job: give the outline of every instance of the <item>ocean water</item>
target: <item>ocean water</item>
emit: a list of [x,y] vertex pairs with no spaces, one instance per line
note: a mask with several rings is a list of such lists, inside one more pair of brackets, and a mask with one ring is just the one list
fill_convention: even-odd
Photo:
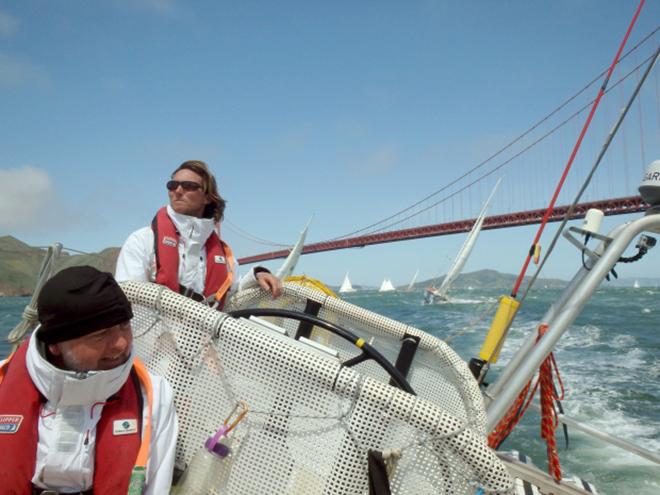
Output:
[[[566,391],[563,407],[568,416],[654,452],[660,452],[660,288],[604,288],[599,290],[558,345],[555,355]],[[450,339],[452,346],[466,361],[478,353],[492,316],[487,310],[493,307],[502,292],[491,290],[455,290],[451,302],[439,305],[422,305],[422,292],[380,294],[375,291],[355,292],[344,297],[350,302],[414,326],[444,339]],[[569,444],[567,448],[560,428],[557,433],[560,459],[564,473],[576,475],[595,484],[601,495],[660,495],[660,466],[569,428]],[[529,295],[517,317],[498,362],[490,372],[486,381],[492,381],[501,367],[534,329],[538,320],[560,294],[560,290],[540,289]],[[545,445],[540,438],[538,414],[531,409],[501,447],[505,450],[518,450],[529,455],[538,466],[545,470]],[[0,297],[0,335],[5,336],[18,323],[29,298]],[[0,356],[5,357],[10,350],[5,343],[0,343]]]

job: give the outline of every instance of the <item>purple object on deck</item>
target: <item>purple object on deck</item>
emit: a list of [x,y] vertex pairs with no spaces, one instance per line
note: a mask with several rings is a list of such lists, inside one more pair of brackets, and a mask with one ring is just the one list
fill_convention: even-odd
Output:
[[230,452],[230,448],[220,442],[220,437],[226,436],[226,432],[228,428],[226,425],[223,425],[214,436],[208,438],[204,444],[206,449],[211,453],[221,458],[225,458]]

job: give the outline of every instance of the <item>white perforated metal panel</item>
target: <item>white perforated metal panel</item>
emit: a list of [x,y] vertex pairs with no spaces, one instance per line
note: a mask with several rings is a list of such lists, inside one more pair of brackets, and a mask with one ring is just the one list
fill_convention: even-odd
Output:
[[238,400],[245,400],[251,408],[245,421],[236,429],[227,488],[222,494],[238,495],[289,494],[357,495],[368,493],[367,450],[401,449],[401,457],[395,466],[392,488],[394,494],[474,494],[480,486],[488,493],[510,493],[512,481],[503,465],[486,445],[483,433],[458,416],[423,398],[413,396],[351,368],[342,367],[337,359],[281,334],[228,316],[157,285],[131,282],[121,285],[134,306],[133,324],[136,350],[151,371],[165,376],[173,387],[180,428],[176,458],[187,463],[228,414]]
[[[284,283],[284,296],[274,300],[270,295],[259,289],[244,291],[235,296],[227,307],[227,311],[249,308],[262,307],[304,310],[309,299],[321,304],[320,317],[346,328],[374,345],[384,355],[394,362],[400,350],[402,338],[407,334],[420,337],[420,343],[408,376],[408,381],[418,395],[435,403],[445,410],[465,421],[471,428],[486,435],[486,416],[482,395],[466,363],[443,341],[425,332],[310,288],[291,283]],[[316,329],[316,340],[339,350],[341,361],[356,356],[360,351],[354,345],[321,329]],[[371,362],[364,362],[354,369],[383,382],[389,382],[389,376],[378,366]],[[270,320],[290,330],[289,335],[295,334],[297,322],[283,321],[274,318]]]

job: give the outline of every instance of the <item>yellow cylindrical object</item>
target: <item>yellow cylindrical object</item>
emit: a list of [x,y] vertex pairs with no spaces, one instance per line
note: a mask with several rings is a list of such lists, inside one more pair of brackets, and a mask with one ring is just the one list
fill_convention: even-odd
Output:
[[515,315],[520,304],[517,300],[509,296],[501,296],[500,303],[487,335],[485,339],[479,355],[482,360],[494,363],[497,361],[501,347],[497,348],[505,331]]
[[534,248],[533,258],[533,262],[536,264],[538,264],[540,259],[541,251],[541,245],[537,243]]

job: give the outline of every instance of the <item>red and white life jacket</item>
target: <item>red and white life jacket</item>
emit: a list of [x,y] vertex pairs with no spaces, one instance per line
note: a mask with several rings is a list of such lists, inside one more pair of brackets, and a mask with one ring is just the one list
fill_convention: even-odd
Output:
[[[152,221],[152,229],[154,233],[154,249],[156,264],[156,282],[166,286],[176,292],[180,292],[179,273],[179,252],[178,247],[180,240],[180,235],[171,219],[167,213],[167,207],[162,207]],[[234,257],[228,245],[220,239],[216,232],[213,232],[205,242],[206,258],[206,272],[203,297],[208,298],[214,295],[216,300],[222,305],[226,294],[232,285]]]
[[[26,366],[26,353],[29,345],[26,340],[0,369],[0,451],[5,453],[0,464],[0,478],[2,485],[2,493],[21,495],[32,495],[31,481],[34,474],[37,454],[39,413],[45,400],[33,383]],[[96,428],[96,440],[93,491],[98,495],[127,493],[131,475],[143,442],[141,436],[142,428],[143,398],[139,383],[146,387],[149,396],[152,382],[144,383],[146,370],[136,371],[137,366],[143,367],[142,363],[136,363],[129,378],[118,392],[107,400]],[[140,427],[135,434],[114,435],[114,421],[135,419]],[[150,426],[145,431],[145,449],[150,441]]]

